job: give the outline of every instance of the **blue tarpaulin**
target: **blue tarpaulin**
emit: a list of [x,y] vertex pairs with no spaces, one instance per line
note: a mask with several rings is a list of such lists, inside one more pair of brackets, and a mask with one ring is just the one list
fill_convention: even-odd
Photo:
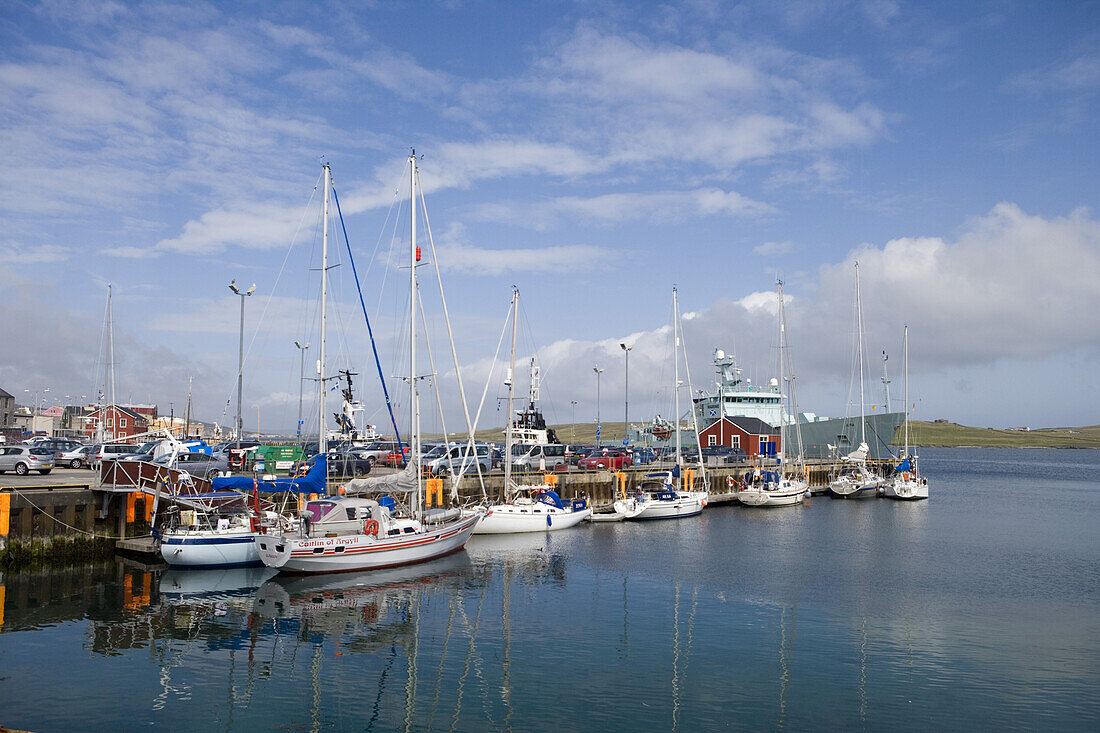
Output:
[[904,461],[895,468],[895,472],[907,472],[912,470],[910,461],[907,457]]
[[[315,463],[305,476],[258,482],[258,490],[266,492],[275,492],[294,491],[300,493],[326,493],[326,456],[318,454],[315,458]],[[216,477],[212,480],[212,486],[215,491],[222,490],[252,491],[254,478],[240,476]]]

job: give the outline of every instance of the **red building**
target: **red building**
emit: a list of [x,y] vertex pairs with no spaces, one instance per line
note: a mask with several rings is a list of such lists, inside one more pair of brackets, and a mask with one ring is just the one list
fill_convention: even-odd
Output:
[[700,441],[702,447],[721,445],[742,449],[748,458],[755,458],[762,454],[766,456],[773,456],[781,449],[779,429],[771,426],[756,417],[735,417],[731,418],[722,418],[700,431]]
[[102,435],[105,442],[120,440],[136,434],[148,432],[148,420],[142,415],[128,408],[112,404],[101,409],[94,409],[83,418],[85,422],[83,430],[84,436],[90,440],[99,439],[102,420]]

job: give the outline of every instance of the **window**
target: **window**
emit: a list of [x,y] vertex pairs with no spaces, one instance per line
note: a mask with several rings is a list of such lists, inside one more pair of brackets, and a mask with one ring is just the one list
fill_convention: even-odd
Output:
[[126,428],[127,426],[127,419],[125,418],[120,418],[120,428]]
[[106,424],[108,428],[112,428],[113,426],[113,418],[109,417],[108,417],[106,421]]
[[708,447],[713,446],[717,444],[717,436],[713,435],[708,435]]
[[740,448],[740,437],[736,435],[730,437],[730,446],[734,448]]

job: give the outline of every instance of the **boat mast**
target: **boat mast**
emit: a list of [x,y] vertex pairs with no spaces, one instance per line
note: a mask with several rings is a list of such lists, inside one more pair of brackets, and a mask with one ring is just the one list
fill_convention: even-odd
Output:
[[[108,405],[107,410],[108,414],[113,414],[114,418],[112,425],[111,440],[115,440],[117,435],[118,415],[115,406],[116,395],[115,390],[114,357],[113,326],[112,301],[113,289],[109,283],[108,288],[107,315],[107,352],[106,381]],[[101,414],[101,422],[105,416]]]
[[[777,279],[777,287],[779,318],[779,381],[781,390],[785,389],[786,385],[785,378],[785,326],[783,318],[783,305],[782,282]],[[780,442],[778,455],[779,463],[779,478],[782,479],[784,475],[784,463],[783,459],[787,453],[786,418],[783,413],[784,409],[783,393],[781,392],[780,427]]]
[[675,426],[675,452],[676,466],[679,467],[681,462],[681,446],[679,400],[679,392],[680,384],[678,367],[680,342],[678,302],[677,289],[673,286],[673,300],[674,312],[673,316],[674,336],[674,404]]
[[409,465],[416,466],[416,488],[414,512],[420,512],[422,491],[420,464],[420,419],[417,384],[416,365],[416,307],[418,296],[416,271],[418,258],[417,236],[416,165],[415,150],[412,150],[409,158],[410,168],[410,204],[411,226],[410,249],[410,400],[412,421]]
[[[326,404],[325,372],[326,356],[326,322],[328,227],[329,221],[329,200],[331,188],[331,172],[329,164],[323,164],[324,181],[322,256],[321,273],[320,340],[318,366],[319,402],[319,434],[318,455],[327,455],[327,437],[325,428]],[[326,464],[326,484],[327,482],[327,462]]]
[[517,320],[519,291],[514,286],[512,304],[512,337],[510,365],[507,372],[508,404],[506,435],[505,476],[502,500],[506,500],[510,487],[511,475],[514,408],[513,404],[514,394],[514,375],[516,344]]
[[861,443],[866,443],[865,428],[864,380],[863,346],[862,329],[862,317],[858,260],[855,264],[856,282],[856,297],[857,319],[859,371],[860,396],[861,410],[860,420],[861,434]]
[[909,412],[908,389],[908,326],[904,325],[903,351],[904,373],[904,402],[903,407],[905,411],[904,430],[904,449],[906,458],[909,458]]
[[[785,307],[782,295],[782,282],[778,280],[781,336],[783,349],[785,356],[785,364],[795,432],[795,438],[797,446],[797,465],[801,468],[804,464],[804,449],[799,421],[799,414],[793,369],[787,334],[785,316]],[[781,444],[785,453],[786,455],[786,446]]]

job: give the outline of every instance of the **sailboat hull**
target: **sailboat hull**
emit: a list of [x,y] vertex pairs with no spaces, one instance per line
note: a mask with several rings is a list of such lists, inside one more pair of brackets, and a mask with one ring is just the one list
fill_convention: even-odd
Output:
[[301,538],[282,535],[262,535],[257,541],[261,562],[285,573],[308,574],[380,569],[425,562],[462,550],[480,519],[481,514],[474,514],[466,518],[422,533],[377,537],[366,534],[339,535],[334,537]]
[[622,513],[624,520],[635,521],[665,519],[677,519],[695,516],[701,513],[704,507],[704,500],[695,493],[682,493],[676,500],[642,499],[630,498],[617,501],[613,505],[616,513]]
[[[474,530],[473,534],[481,535],[494,534],[526,533],[548,531],[556,531],[571,528],[590,518],[592,514],[591,508],[572,511],[565,511],[535,503],[529,506],[506,504],[490,506],[484,517]],[[535,509],[546,510],[535,513]]]
[[888,482],[884,487],[884,497],[902,500],[914,500],[927,499],[929,496],[929,489],[927,479],[920,478],[908,479],[899,478],[894,481]]
[[799,505],[809,492],[809,488],[806,482],[798,481],[794,482],[785,481],[778,487],[773,489],[761,488],[755,488],[747,489],[737,492],[736,496],[743,505],[754,507],[770,507]]
[[261,564],[256,543],[257,533],[249,531],[225,531],[211,530],[192,532],[165,532],[162,536],[160,552],[165,562],[176,567],[208,568],[217,567],[238,567],[257,566]]

